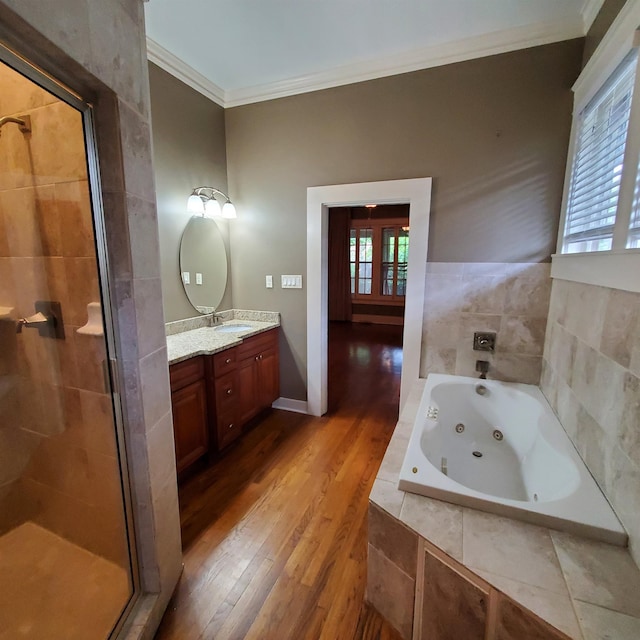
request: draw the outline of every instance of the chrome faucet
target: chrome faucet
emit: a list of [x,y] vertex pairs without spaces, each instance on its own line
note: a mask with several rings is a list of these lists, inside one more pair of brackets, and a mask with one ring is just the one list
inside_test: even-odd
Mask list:
[[489,361],[479,360],[476,363],[476,371],[480,373],[480,379],[487,379],[487,374],[489,370]]

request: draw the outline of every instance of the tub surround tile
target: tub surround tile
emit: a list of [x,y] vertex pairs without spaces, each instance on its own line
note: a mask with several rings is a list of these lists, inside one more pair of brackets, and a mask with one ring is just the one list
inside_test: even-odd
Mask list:
[[500,335],[500,342],[495,346],[498,352],[516,353],[526,355],[541,356],[543,351],[544,340],[546,325],[546,318],[534,318],[526,316],[518,316],[504,315],[502,317],[499,331]]
[[569,333],[577,337],[591,347],[595,348],[599,347],[602,334],[605,316],[609,300],[610,289],[579,283],[571,283],[576,286],[567,286],[567,299],[564,307],[563,322],[561,322]]
[[414,530],[406,527],[400,522],[375,505],[370,503],[368,513],[368,539],[370,544],[382,553],[394,564],[415,580],[416,564],[416,557],[418,546],[418,537]]
[[548,529],[467,508],[463,508],[463,558],[466,566],[483,570],[516,580],[526,574],[528,584],[562,594],[566,589],[562,573]]
[[497,620],[495,634],[495,640],[510,640],[526,638],[528,640],[566,640],[566,635],[560,632],[551,625],[531,615],[525,608],[518,605],[513,601],[507,598],[502,598],[499,602],[496,616]]
[[600,351],[605,355],[624,367],[629,368],[631,361],[632,351],[636,341],[638,325],[640,317],[640,299],[637,294],[631,292],[612,290],[609,295],[609,300],[606,310],[600,342]]
[[405,493],[400,514],[400,520],[409,526],[421,536],[434,544],[451,557],[459,561],[463,560],[462,507],[441,501],[424,497],[409,493]]
[[567,589],[562,593],[550,591],[485,571],[477,571],[480,576],[515,601],[520,603],[535,614],[572,638],[581,639],[582,635],[573,607],[571,599]]
[[373,484],[370,496],[370,500],[379,507],[396,518],[400,518],[401,509],[403,504],[404,492],[397,489],[397,485],[391,482],[376,478]]
[[415,581],[401,570],[372,545],[368,545],[367,585],[365,598],[384,616],[401,635],[404,640],[410,640],[412,631],[413,609],[415,586]]
[[379,469],[377,476],[377,478],[393,483],[397,486],[398,478],[403,461],[408,439],[404,447],[393,447],[389,446]]
[[640,432],[638,425],[640,406],[640,294],[554,279],[552,289],[548,331],[544,354],[546,366],[542,387],[565,429],[609,500],[629,535],[629,546],[636,563],[640,566],[640,515],[637,508],[640,482]]
[[465,263],[443,262],[428,262],[426,271],[428,274],[447,275],[462,276],[464,269]]
[[508,382],[516,382],[537,385],[541,377],[542,358],[538,356],[514,354],[506,354],[498,353],[493,360],[493,367],[490,368],[488,377]]
[[631,616],[640,617],[640,573],[625,549],[583,539],[562,532],[552,532],[551,536],[570,591],[574,599],[605,607]]
[[582,628],[584,640],[637,640],[640,636],[640,618],[628,616],[608,609],[582,602],[576,602],[576,611]]
[[[490,361],[489,378],[537,384],[540,378],[541,363],[539,358],[543,353],[546,323],[551,287],[549,264],[509,263],[428,263],[426,279],[420,375],[425,378],[430,372],[475,376],[475,364],[478,359]],[[473,335],[474,331],[494,331],[497,335],[497,354],[473,351]],[[503,356],[498,366],[498,355]]]
[[548,311],[551,288],[550,271],[548,265],[532,265],[536,267],[544,267],[538,273],[529,278],[526,274],[511,277],[505,284],[505,303],[504,312],[513,315],[533,315],[539,317],[546,317]]

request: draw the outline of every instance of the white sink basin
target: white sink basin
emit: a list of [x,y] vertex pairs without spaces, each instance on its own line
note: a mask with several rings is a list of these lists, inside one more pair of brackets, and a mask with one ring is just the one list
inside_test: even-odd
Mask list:
[[245,331],[250,330],[255,328],[249,325],[243,324],[226,324],[220,326],[214,327],[215,331],[225,333],[232,333]]

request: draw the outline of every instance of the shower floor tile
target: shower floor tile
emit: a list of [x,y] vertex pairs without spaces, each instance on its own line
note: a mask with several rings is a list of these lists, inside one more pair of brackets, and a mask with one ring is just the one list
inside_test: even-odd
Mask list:
[[115,564],[82,548],[31,522],[26,522],[0,537],[0,640],[32,639],[63,640],[101,640],[107,637],[129,598],[130,590],[127,571]]

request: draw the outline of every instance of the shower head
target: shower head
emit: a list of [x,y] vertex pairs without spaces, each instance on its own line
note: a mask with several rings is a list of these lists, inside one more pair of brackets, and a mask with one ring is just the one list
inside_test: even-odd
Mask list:
[[1,134],[1,129],[5,124],[12,123],[18,124],[20,131],[24,133],[31,133],[31,119],[29,115],[24,115],[19,117],[12,117],[8,116],[6,117],[0,118],[0,136]]

